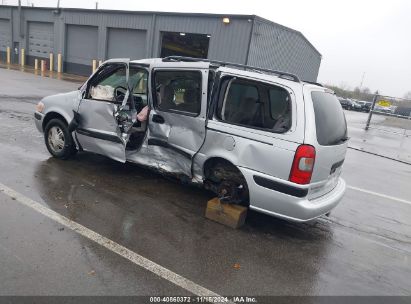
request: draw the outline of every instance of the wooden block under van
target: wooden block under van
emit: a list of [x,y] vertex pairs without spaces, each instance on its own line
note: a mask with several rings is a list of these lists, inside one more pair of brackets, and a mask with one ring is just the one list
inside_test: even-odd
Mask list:
[[247,208],[242,206],[232,204],[222,203],[218,198],[214,198],[209,200],[207,204],[206,212],[205,216],[209,219],[222,224],[236,229],[244,225],[247,213]]

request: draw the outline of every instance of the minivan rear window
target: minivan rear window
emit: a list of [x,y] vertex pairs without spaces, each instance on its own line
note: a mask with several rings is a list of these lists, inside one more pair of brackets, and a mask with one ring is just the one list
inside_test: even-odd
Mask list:
[[313,91],[311,95],[314,107],[316,127],[317,140],[320,145],[335,145],[344,142],[347,138],[347,126],[345,117],[341,105],[334,94],[318,91]]

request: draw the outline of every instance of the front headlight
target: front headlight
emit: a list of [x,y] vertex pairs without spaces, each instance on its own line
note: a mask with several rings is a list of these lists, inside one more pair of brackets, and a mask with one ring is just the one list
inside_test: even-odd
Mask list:
[[44,107],[44,103],[40,102],[36,105],[35,109],[37,112],[42,113],[44,109],[45,105]]

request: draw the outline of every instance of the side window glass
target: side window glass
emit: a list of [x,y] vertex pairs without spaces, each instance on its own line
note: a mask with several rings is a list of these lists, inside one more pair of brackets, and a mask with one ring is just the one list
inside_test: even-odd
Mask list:
[[109,66],[102,70],[93,81],[89,89],[89,94],[88,98],[96,100],[108,101],[113,102],[118,101],[116,102],[122,101],[127,90],[126,75],[126,68],[122,66]]
[[269,90],[269,100],[271,120],[274,122],[273,127],[273,131],[278,132],[284,132],[289,130],[291,126],[291,108],[290,97],[288,93],[285,89],[278,87],[271,87]]
[[157,71],[155,74],[155,87],[156,95],[155,97],[156,101],[155,105],[157,109],[165,111],[174,111],[183,112],[191,114],[199,114],[201,109],[201,91],[202,73],[195,71]]
[[[225,96],[220,102],[219,113],[218,117],[223,121],[234,124],[281,133],[288,131],[291,126],[291,103],[289,93],[284,89],[280,87],[267,85],[262,83],[236,79],[230,82],[225,93],[220,92],[220,96]],[[224,86],[221,87],[224,91]]]
[[130,80],[130,84],[133,89],[133,94],[147,94],[147,83],[148,75],[147,71],[141,69],[131,68],[130,69],[130,76],[129,74]]
[[132,95],[134,102],[136,111],[140,111],[147,105],[148,97],[148,92],[147,88],[148,74],[146,70],[139,68],[131,67],[130,69],[129,80],[130,86],[132,90]]
[[222,109],[222,117],[225,121],[237,124],[254,126],[257,122],[255,121],[260,99],[257,87],[251,85],[246,83],[233,82],[230,87],[227,95],[225,103]]

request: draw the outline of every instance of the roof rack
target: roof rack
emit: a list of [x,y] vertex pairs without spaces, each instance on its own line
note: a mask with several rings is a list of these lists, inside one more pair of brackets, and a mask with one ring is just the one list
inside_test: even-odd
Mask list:
[[269,69],[256,67],[252,66],[234,63],[199,58],[180,56],[169,56],[162,58],[163,63],[164,62],[208,62],[217,66],[232,67],[239,68],[256,72],[264,72],[274,74],[281,78],[288,79],[297,82],[301,82],[298,76],[290,73]]
[[303,80],[304,83],[311,84],[323,87],[325,86],[317,82],[315,82]]

